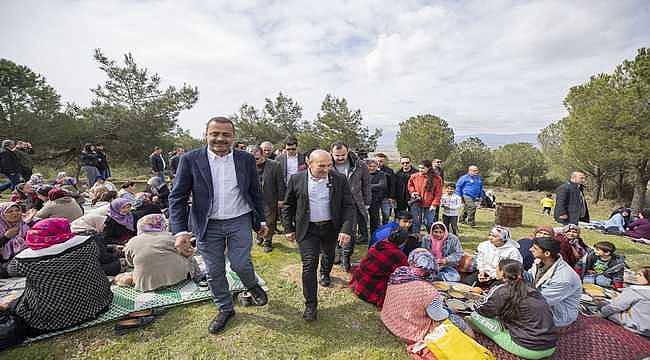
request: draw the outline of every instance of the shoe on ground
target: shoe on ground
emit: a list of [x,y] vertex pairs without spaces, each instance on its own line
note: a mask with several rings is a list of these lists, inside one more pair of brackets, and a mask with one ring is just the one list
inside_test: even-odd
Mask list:
[[252,301],[253,305],[258,306],[263,306],[267,304],[268,302],[268,297],[265,291],[261,287],[260,285],[256,285],[256,286],[248,290],[252,297]]
[[307,322],[312,322],[317,320],[317,307],[314,305],[307,305],[303,314],[303,319]]
[[222,311],[213,319],[208,328],[209,332],[212,334],[218,334],[224,330],[228,322],[235,314],[234,309],[229,311]]
[[331,285],[331,280],[330,276],[325,274],[321,274],[320,277],[319,282],[321,286],[326,287],[330,287]]
[[136,330],[144,327],[154,322],[155,316],[144,316],[125,319],[117,322],[114,328],[115,333],[119,336],[123,335]]
[[264,241],[264,239],[259,237],[256,239],[256,243],[258,246],[262,246]]
[[264,245],[263,250],[264,253],[269,253],[273,251],[273,249],[271,245]]

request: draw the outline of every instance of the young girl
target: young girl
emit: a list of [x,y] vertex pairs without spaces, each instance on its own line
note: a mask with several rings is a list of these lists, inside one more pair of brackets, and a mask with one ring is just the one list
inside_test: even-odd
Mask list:
[[622,293],[609,304],[601,308],[600,312],[602,316],[616,323],[621,325],[627,329],[646,337],[650,337],[650,265],[640,269],[636,276],[637,284],[623,289]]
[[468,318],[470,324],[491,339],[504,350],[526,359],[541,359],[551,356],[554,352],[558,338],[551,311],[543,296],[523,279],[523,267],[520,261],[509,259],[504,259],[499,262],[497,269],[497,279],[504,283],[492,289],[485,300],[477,306],[475,310]]
[[553,196],[551,193],[547,193],[543,199],[541,199],[540,204],[542,206],[543,210],[543,214],[550,216],[553,209],[555,205],[555,199],[554,201]]

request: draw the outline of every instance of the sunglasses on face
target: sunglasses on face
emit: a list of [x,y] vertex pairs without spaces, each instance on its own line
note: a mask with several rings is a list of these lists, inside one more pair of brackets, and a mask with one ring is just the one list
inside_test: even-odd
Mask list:
[[410,162],[401,162],[402,165],[406,165],[410,164]]
[[297,150],[297,147],[287,147],[286,150],[289,151],[293,151]]

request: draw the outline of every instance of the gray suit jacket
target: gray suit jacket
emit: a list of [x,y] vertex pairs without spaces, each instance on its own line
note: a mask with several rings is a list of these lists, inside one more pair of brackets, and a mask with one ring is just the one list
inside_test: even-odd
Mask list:
[[286,186],[279,164],[273,160],[267,159],[264,164],[264,169],[261,184],[265,205],[268,207],[277,207],[277,201],[283,201],[285,196]]
[[[279,163],[281,169],[281,173],[285,182],[285,184],[288,183],[287,170],[287,157],[286,153],[284,153],[277,157],[275,161]],[[307,166],[305,162],[305,158],[304,154],[300,153],[297,154],[298,158],[298,171],[306,170]]]

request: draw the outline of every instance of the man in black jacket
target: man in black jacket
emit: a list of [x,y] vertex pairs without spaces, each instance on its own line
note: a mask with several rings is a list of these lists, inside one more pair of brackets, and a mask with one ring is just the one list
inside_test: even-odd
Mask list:
[[105,180],[111,177],[110,167],[107,161],[107,156],[102,143],[98,143],[95,145],[95,149],[99,163],[98,169],[102,178]]
[[388,196],[388,191],[386,176],[383,172],[379,170],[377,161],[373,159],[370,159],[366,161],[368,167],[370,178],[371,199],[370,208],[369,206],[370,232],[371,236],[379,228],[381,223],[380,214],[382,203]]
[[574,171],[571,175],[570,180],[560,186],[556,191],[556,203],[554,213],[554,217],[557,222],[565,225],[570,224],[578,225],[579,221],[590,222],[587,203],[585,199],[583,190],[586,177],[584,173],[579,171]]
[[291,241],[297,241],[302,261],[302,272],[303,294],[305,298],[306,307],[303,317],[306,321],[314,321],[317,317],[317,281],[316,272],[319,254],[321,254],[320,266],[320,285],[328,287],[331,283],[330,274],[333,264],[336,244],[345,245],[350,241],[354,222],[354,204],[350,187],[345,177],[332,170],[332,157],[327,151],[318,149],[310,153],[308,170],[293,175],[289,181],[282,211],[284,226],[287,239]]
[[395,187],[396,209],[396,213],[405,211],[410,212],[408,202],[410,199],[410,195],[408,191],[408,182],[411,175],[418,171],[412,166],[412,162],[411,158],[407,156],[400,157],[400,163],[401,167],[395,175]]
[[165,179],[164,172],[166,168],[166,164],[162,156],[162,150],[156,146],[153,152],[150,156],[150,161],[153,174],[158,177],[165,183]]
[[391,213],[395,205],[395,174],[394,170],[388,167],[388,158],[386,154],[382,153],[378,153],[374,155],[379,165],[379,169],[386,175],[388,191],[388,197],[382,201],[382,224],[387,224],[390,220]]
[[180,147],[177,147],[174,154],[170,159],[170,165],[172,179],[174,177],[178,168],[179,161],[181,156],[185,153],[185,151],[183,147],[179,146]]
[[286,185],[282,176],[280,167],[278,163],[265,157],[265,153],[261,147],[255,145],[251,145],[246,149],[255,157],[257,173],[262,190],[265,208],[265,214],[269,230],[264,237],[257,236],[257,245],[263,245],[263,251],[267,253],[272,251],[272,239],[275,232],[278,210],[282,207],[286,189]]
[[2,191],[9,187],[12,189],[21,181],[21,165],[18,157],[15,152],[15,142],[12,140],[4,140],[2,143],[2,149],[0,149],[0,173],[4,174],[9,179],[10,183],[1,185],[2,187]]

